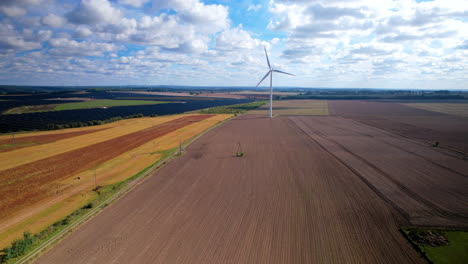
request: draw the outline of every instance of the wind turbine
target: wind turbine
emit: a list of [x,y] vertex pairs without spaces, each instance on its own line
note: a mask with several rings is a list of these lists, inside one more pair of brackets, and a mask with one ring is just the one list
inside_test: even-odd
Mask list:
[[272,90],[272,80],[273,72],[275,72],[289,75],[296,76],[293,74],[287,73],[282,71],[276,70],[271,67],[267,53],[265,46],[264,49],[269,70],[267,73],[261,80],[257,85],[256,87],[258,87],[262,82],[265,79],[270,75],[270,104],[269,115],[271,119],[272,117],[272,99],[273,95]]

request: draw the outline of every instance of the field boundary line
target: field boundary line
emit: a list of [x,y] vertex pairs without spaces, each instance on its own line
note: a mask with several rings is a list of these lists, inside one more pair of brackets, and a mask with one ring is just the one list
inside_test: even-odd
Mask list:
[[[157,173],[156,172],[171,160],[180,154],[176,148],[169,156],[157,162],[141,175],[135,179],[129,182],[126,186],[110,197],[100,203],[93,209],[62,230],[45,241],[35,249],[18,260],[13,263],[18,264],[24,264],[29,263],[39,256],[38,254],[46,252],[62,239],[73,232],[78,230],[79,226],[91,220],[95,216],[105,209],[111,202],[116,202],[118,198],[122,198],[127,193],[133,190],[137,186]],[[233,118],[235,116],[232,116],[209,127],[193,138],[189,139],[187,143],[183,143],[184,148],[187,147],[196,140],[213,129],[215,129]]]

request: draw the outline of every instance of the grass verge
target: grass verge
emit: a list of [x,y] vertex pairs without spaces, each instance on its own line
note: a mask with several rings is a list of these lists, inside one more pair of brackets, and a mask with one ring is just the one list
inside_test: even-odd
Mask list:
[[427,228],[407,227],[403,227],[399,230],[412,245],[429,263],[438,264],[468,263],[468,231],[466,230],[443,228]]

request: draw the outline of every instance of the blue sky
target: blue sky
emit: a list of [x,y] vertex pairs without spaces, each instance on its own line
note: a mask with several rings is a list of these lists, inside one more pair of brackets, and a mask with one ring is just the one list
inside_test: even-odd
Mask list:
[[468,89],[468,0],[413,1],[409,0],[380,1],[370,0],[176,0],[1,0],[0,8],[0,84],[35,85],[167,85],[254,86],[267,71],[263,48],[268,50],[273,66],[278,69],[294,73],[298,76],[275,76],[275,85],[287,86],[318,87],[406,88],[417,89]]

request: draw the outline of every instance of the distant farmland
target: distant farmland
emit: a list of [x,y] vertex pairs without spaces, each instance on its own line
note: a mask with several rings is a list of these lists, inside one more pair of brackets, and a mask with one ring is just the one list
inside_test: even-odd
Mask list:
[[427,110],[437,112],[460,116],[464,117],[468,117],[468,103],[407,103],[408,106]]
[[[328,115],[328,104],[326,100],[295,100],[293,101],[274,101],[273,106],[274,110],[273,114],[276,115]],[[262,107],[254,110],[249,113],[253,114],[257,114],[266,115],[269,113],[269,102]]]
[[69,110],[83,109],[98,108],[109,107],[124,106],[147,105],[159,104],[164,103],[168,103],[163,101],[155,101],[133,100],[91,100],[89,101],[79,102],[56,104],[49,105],[25,106],[17,107],[6,111],[5,114],[18,114],[40,112]]
[[[430,144],[437,142],[442,146],[451,148],[466,152],[468,151],[468,119],[455,115],[417,108],[397,102],[359,101],[329,100],[329,110],[332,115],[342,116],[359,122],[408,137],[424,141]],[[439,108],[439,104],[445,101],[440,100],[426,104],[432,108]]]
[[[11,96],[7,96],[9,100],[0,104],[0,111],[3,112],[15,108],[23,109],[27,106],[33,106],[37,109],[45,110],[50,112],[43,112],[27,113],[11,115],[0,115],[0,133],[14,132],[19,131],[44,130],[66,127],[75,127],[84,126],[96,123],[95,121],[111,120],[117,118],[123,118],[131,116],[142,115],[146,116],[178,114],[190,111],[220,106],[252,102],[254,100],[246,99],[212,98],[200,97],[178,97],[155,95],[145,95],[144,98],[137,94],[118,92],[120,93],[106,92],[90,92],[88,93],[43,94],[24,96],[19,95]],[[59,109],[64,111],[49,111],[60,105]],[[80,98],[87,98],[93,100],[83,102]],[[85,109],[71,109],[77,107],[85,107]],[[100,107],[90,109],[87,107]],[[159,102],[165,102],[163,105]]]

